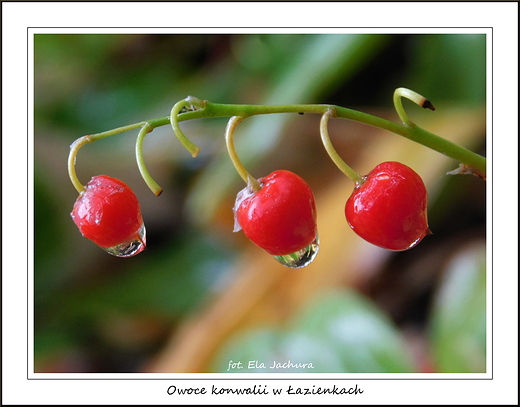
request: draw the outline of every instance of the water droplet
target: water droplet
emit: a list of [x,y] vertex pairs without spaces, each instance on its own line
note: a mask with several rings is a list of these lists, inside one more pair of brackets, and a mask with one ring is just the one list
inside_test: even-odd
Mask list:
[[146,247],[146,231],[144,223],[139,230],[138,233],[134,239],[108,248],[103,248],[106,252],[112,255],[119,257],[130,257],[135,255],[143,251]]
[[296,252],[290,254],[284,255],[273,256],[278,262],[287,267],[294,268],[302,268],[309,265],[315,258],[318,252],[319,248],[319,238],[317,234],[315,240],[310,244],[304,248]]

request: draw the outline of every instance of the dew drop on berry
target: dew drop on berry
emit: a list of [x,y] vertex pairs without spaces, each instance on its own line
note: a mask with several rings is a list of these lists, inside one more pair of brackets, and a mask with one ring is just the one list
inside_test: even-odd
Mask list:
[[278,262],[287,267],[292,268],[302,268],[307,266],[312,263],[316,256],[318,252],[319,248],[319,238],[317,234],[313,242],[304,248],[296,252],[290,254],[284,255],[275,255],[273,256]]
[[106,252],[114,256],[119,257],[130,257],[135,255],[143,251],[146,247],[146,229],[143,223],[134,239],[130,240],[114,246],[106,248],[102,247]]

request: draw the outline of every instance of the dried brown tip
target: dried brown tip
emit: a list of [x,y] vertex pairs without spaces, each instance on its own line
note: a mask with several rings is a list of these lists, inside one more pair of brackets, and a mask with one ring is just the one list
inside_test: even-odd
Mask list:
[[436,110],[432,103],[427,99],[425,97],[420,106],[426,109],[426,108],[431,110],[434,111]]
[[465,164],[460,164],[458,168],[447,173],[448,175],[469,174],[476,176],[484,180],[486,180],[486,174],[482,173],[482,172],[472,167]]

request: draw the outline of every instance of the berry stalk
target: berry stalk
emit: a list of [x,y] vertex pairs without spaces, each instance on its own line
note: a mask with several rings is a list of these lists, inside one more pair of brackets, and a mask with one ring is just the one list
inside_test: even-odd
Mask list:
[[320,132],[323,144],[329,156],[338,168],[357,185],[362,181],[362,176],[354,170],[348,165],[345,162],[339,155],[333,146],[329,136],[328,127],[328,123],[330,118],[336,116],[335,110],[331,108],[325,113],[323,115],[320,122]]
[[136,157],[138,168],[140,172],[142,177],[152,192],[158,197],[163,191],[163,190],[155,181],[151,176],[145,164],[142,149],[143,144],[145,136],[149,133],[153,131],[153,127],[149,123],[145,123],[141,129],[138,135],[136,143]]
[[241,177],[246,183],[250,191],[253,192],[260,190],[261,186],[260,182],[250,175],[243,164],[239,158],[234,146],[234,132],[236,128],[245,118],[241,116],[233,116],[228,122],[226,129],[225,136],[226,140],[226,144],[230,158],[234,165],[237,171]]

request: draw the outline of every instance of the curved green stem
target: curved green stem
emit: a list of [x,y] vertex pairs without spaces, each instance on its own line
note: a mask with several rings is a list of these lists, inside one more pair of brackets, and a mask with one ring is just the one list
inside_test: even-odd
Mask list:
[[82,146],[89,143],[93,141],[90,135],[86,135],[76,140],[71,144],[68,159],[68,169],[69,177],[72,183],[78,192],[82,193],[85,189],[84,185],[79,181],[75,168],[76,161],[76,157],[79,150]]
[[[397,113],[404,124],[399,124],[370,114],[339,106],[320,104],[260,105],[218,104],[189,96],[174,105],[169,116],[165,116],[117,128],[109,131],[81,137],[72,144],[68,162],[69,175],[74,187],[81,193],[85,188],[78,179],[75,170],[76,156],[80,147],[88,143],[110,136],[127,131],[140,128],[148,124],[152,129],[158,127],[171,124],[173,130],[183,145],[195,156],[200,152],[200,148],[190,141],[181,130],[178,123],[182,121],[191,120],[202,118],[239,116],[243,117],[266,114],[287,113],[311,113],[324,115],[330,108],[335,112],[334,117],[347,119],[384,129],[412,140],[458,161],[464,165],[465,173],[479,173],[484,179],[486,174],[486,158],[452,142],[419,127],[409,119],[402,105],[402,97],[406,97],[424,108],[435,109],[429,100],[414,92],[405,88],[399,88],[394,93],[394,103]],[[145,134],[140,137],[144,138]]]
[[402,96],[412,101],[423,108],[427,108],[434,111],[436,109],[431,102],[427,99],[418,93],[406,88],[400,87],[395,90],[393,98],[394,104],[396,110],[398,115],[402,121],[404,125],[409,126],[413,126],[414,124],[409,118],[404,109],[402,102]]
[[183,119],[188,120],[205,117],[246,116],[280,113],[311,113],[324,114],[330,107],[335,109],[337,118],[344,118],[387,130],[419,143],[440,153],[450,157],[478,170],[482,173],[486,174],[486,158],[437,135],[427,131],[416,125],[411,126],[400,124],[369,114],[340,106],[316,104],[298,105],[238,105],[216,104],[208,101],[203,110],[186,113],[186,117],[180,114],[179,121]]
[[250,175],[243,164],[239,158],[234,146],[234,132],[236,128],[246,117],[240,116],[234,116],[229,119],[227,126],[225,134],[226,144],[230,158],[234,165],[237,171],[241,177],[246,183],[251,191],[254,192],[258,191],[261,187],[260,182]]
[[175,104],[172,109],[170,115],[170,122],[173,130],[176,135],[186,149],[190,152],[193,157],[195,157],[201,152],[201,148],[190,141],[185,135],[182,131],[178,123],[178,116],[182,109],[188,107],[192,110],[198,107],[203,109],[205,102],[191,96],[188,96],[187,98],[180,101]]
[[[363,112],[335,105],[312,104],[272,105],[244,105],[218,104],[204,101],[204,108],[179,114],[176,120],[178,122],[203,118],[262,115],[263,114],[292,113],[313,113],[322,115],[330,108],[334,108],[336,112],[336,117],[355,121],[390,131],[419,143],[440,153],[450,157],[478,170],[482,173],[486,174],[486,158],[437,135],[427,131],[416,125],[410,126],[400,124]],[[147,122],[141,122],[90,136],[95,140],[125,131],[141,127]],[[170,124],[170,115],[149,120],[148,121],[154,128]]]
[[334,108],[329,108],[322,116],[320,123],[320,132],[323,144],[327,152],[332,160],[339,169],[348,177],[358,185],[362,180],[362,176],[359,174],[348,165],[345,162],[339,155],[335,149],[330,139],[328,128],[328,122],[331,117],[336,117],[336,112]]
[[[71,144],[68,160],[68,169],[69,177],[74,186],[81,194],[85,189],[85,188],[78,178],[75,169],[76,157],[80,148],[86,144],[120,133],[139,128],[148,123],[145,121],[143,122],[135,123],[130,125],[124,126],[100,133],[82,136],[76,140]],[[149,123],[155,127],[164,125],[167,123],[164,123],[165,118],[159,118],[148,121]]]
[[153,131],[153,127],[148,122],[143,125],[140,131],[137,138],[136,145],[136,157],[138,168],[140,172],[142,177],[152,192],[158,197],[164,190],[157,184],[148,171],[144,161],[143,151],[143,143],[145,136],[149,133]]

